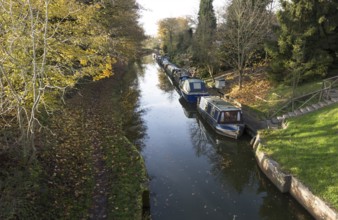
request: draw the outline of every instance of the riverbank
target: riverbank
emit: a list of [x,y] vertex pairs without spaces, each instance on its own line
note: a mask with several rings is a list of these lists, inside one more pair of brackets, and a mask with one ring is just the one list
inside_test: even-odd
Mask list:
[[[51,115],[47,115],[43,121],[44,125],[49,125],[50,129],[38,134],[36,142],[37,158],[33,164],[21,164],[19,158],[15,158],[15,154],[9,150],[0,154],[1,161],[0,182],[0,219],[7,219],[115,219],[142,219],[143,211],[142,195],[146,190],[147,177],[144,162],[136,146],[127,140],[124,128],[131,118],[137,104],[137,90],[130,89],[136,75],[127,68],[121,66],[116,69],[117,74],[110,78],[94,82],[84,82],[76,88],[67,97],[65,106]],[[129,98],[129,106],[123,106],[123,100]]]
[[126,68],[122,66],[117,69],[118,73],[114,77],[83,85],[75,96],[71,98],[66,102],[70,110],[75,109],[82,109],[79,114],[81,117],[79,125],[85,129],[87,133],[84,137],[90,137],[87,141],[93,151],[92,158],[93,162],[94,186],[92,194],[93,198],[89,211],[89,219],[99,219],[103,218],[112,219],[142,219],[143,211],[143,202],[142,195],[147,189],[146,183],[147,179],[146,169],[143,160],[136,146],[130,142],[126,136],[125,128],[129,127],[129,120],[133,117],[138,97],[137,90],[132,88],[136,75],[132,67]]
[[[268,127],[251,108],[244,105],[243,111],[246,118],[248,133],[252,136],[258,135],[260,142],[256,142],[255,147],[255,153],[256,159],[261,169],[266,175],[277,187],[282,192],[289,192],[301,204],[317,219],[337,219],[337,205],[338,185],[337,172],[337,159],[338,154],[334,143],[338,143],[337,136],[336,118],[337,114],[337,104],[305,115],[287,120],[288,128],[281,130],[263,130]],[[246,90],[251,91],[247,86]],[[243,101],[243,94],[241,96]]]
[[316,195],[328,203],[337,213],[338,207],[338,160],[338,151],[336,145],[338,141],[337,130],[338,112],[337,108],[338,104],[334,104],[317,111],[299,117],[288,119],[288,125],[287,129],[277,130],[269,130],[261,132],[261,150],[279,163],[284,171],[291,174],[302,182]]

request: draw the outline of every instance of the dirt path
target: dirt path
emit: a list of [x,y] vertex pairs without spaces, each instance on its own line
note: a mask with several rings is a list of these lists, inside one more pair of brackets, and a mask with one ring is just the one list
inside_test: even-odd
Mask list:
[[112,88],[117,85],[118,80],[112,79],[106,79],[98,82],[90,83],[87,85],[82,86],[81,90],[68,102],[76,108],[81,108],[82,116],[82,121],[80,126],[84,129],[85,137],[83,139],[92,149],[92,158],[93,166],[94,184],[92,203],[89,213],[89,219],[107,219],[108,217],[109,178],[112,173],[109,173],[104,160],[105,155],[104,151],[105,137],[105,133],[114,133],[114,126],[112,120],[112,115],[114,110],[111,104]]
[[[104,160],[104,153],[100,144],[99,135],[99,130],[92,130],[91,134],[91,138],[92,146],[94,149],[92,157],[93,157],[94,167],[94,182],[93,201],[89,216],[90,216],[90,219],[107,219],[108,193],[108,175],[106,167]],[[97,117],[93,117],[94,120],[98,120]]]

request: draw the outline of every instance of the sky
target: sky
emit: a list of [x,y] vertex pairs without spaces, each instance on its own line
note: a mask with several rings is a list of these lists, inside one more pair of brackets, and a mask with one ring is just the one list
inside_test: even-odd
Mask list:
[[[157,22],[162,19],[170,17],[179,17],[188,15],[196,17],[199,9],[200,0],[137,0],[137,2],[146,10],[142,10],[140,22],[143,26],[147,35],[156,36],[157,32]],[[213,5],[215,10],[225,5],[227,0],[214,0]]]

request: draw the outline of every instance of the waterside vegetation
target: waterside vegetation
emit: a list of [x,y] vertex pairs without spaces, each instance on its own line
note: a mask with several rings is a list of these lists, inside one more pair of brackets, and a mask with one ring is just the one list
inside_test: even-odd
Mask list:
[[292,174],[302,181],[305,185],[309,187],[312,192],[320,197],[330,204],[336,210],[338,210],[338,160],[337,162],[338,154],[337,144],[338,142],[338,123],[338,105],[336,104],[305,115],[287,120],[287,129],[275,130],[265,130],[261,132],[262,146],[261,150],[265,152],[280,164],[283,170]]
[[[141,43],[145,37],[142,29],[138,22],[140,7],[135,0],[99,1],[74,0],[34,1],[23,0],[15,1],[0,1],[1,22],[0,47],[0,195],[0,219],[100,219],[104,218],[117,219],[142,219],[142,194],[145,189],[146,173],[144,163],[136,146],[127,140],[125,129],[130,120],[138,117],[134,111],[137,105],[137,91],[129,87],[135,76],[129,63],[133,63],[142,53]],[[141,120],[134,120],[137,124]]]
[[[127,133],[142,136],[144,131],[139,115],[133,111],[137,106],[137,89],[128,86],[136,77],[127,69],[133,69],[128,65],[142,54],[141,42],[146,38],[138,22],[140,7],[135,0],[72,0],[36,1],[22,0],[14,1],[0,0],[1,23],[0,48],[0,219],[85,219],[97,217],[97,207],[105,207],[103,214],[112,219],[142,219],[141,195],[145,188],[146,175],[144,163],[134,143],[129,143]],[[277,106],[273,100],[286,99],[292,95],[319,88],[322,78],[337,74],[338,53],[337,38],[338,34],[337,3],[333,1],[281,1],[282,10],[275,12],[267,7],[273,0],[245,1],[233,0],[221,14],[220,24],[216,23],[212,0],[201,0],[198,22],[186,18],[170,19],[160,22],[159,35],[161,45],[153,45],[170,56],[174,62],[181,66],[196,67],[191,70],[196,75],[214,80],[215,73],[234,69],[237,87],[229,91],[234,97],[243,99],[245,104],[264,116],[269,115],[269,111]],[[263,133],[272,142],[267,142],[266,150],[281,163],[283,167],[298,176],[317,193],[332,204],[337,210],[337,153],[334,144],[337,140],[337,112],[335,106],[288,121],[288,129]],[[262,78],[255,71],[258,67],[267,69]],[[256,17],[261,17],[272,22],[264,23]],[[252,91],[263,92],[251,98]],[[298,161],[290,160],[291,156],[298,157]],[[241,43],[234,47],[234,43],[245,39]],[[193,23],[197,24],[195,33]]]
[[[324,88],[337,89],[337,82],[328,87],[324,86],[323,80],[327,78],[337,76],[338,52],[337,42],[338,37],[337,2],[329,1],[282,0],[278,1],[248,1],[232,0],[224,9],[218,12],[217,26],[214,26],[215,11],[212,6],[212,0],[201,0],[198,18],[195,22],[191,22],[191,18],[185,18],[196,26],[187,25],[185,30],[175,29],[168,30],[167,26],[159,25],[160,31],[158,36],[161,41],[160,49],[175,63],[188,69],[196,75],[205,79],[210,86],[214,85],[215,78],[226,80],[226,86],[222,92],[238,100],[251,115],[259,120],[264,120],[284,114],[280,109],[292,100],[292,106],[283,109],[287,112],[292,112],[296,104],[293,99],[310,94],[300,106],[304,104],[310,105],[322,100],[321,93],[316,91]],[[319,111],[287,120],[288,125],[287,129],[272,131],[263,131],[264,137],[265,150],[288,171],[298,177],[317,194],[330,204],[337,210],[337,152],[334,144],[337,140],[337,104]],[[215,37],[205,37],[210,33],[215,33]],[[168,36],[172,36],[169,44],[174,46],[168,47]],[[186,44],[187,37],[192,40],[190,44]],[[172,18],[171,23],[177,22]],[[200,31],[205,30],[204,36]],[[208,43],[203,43],[206,38]]]

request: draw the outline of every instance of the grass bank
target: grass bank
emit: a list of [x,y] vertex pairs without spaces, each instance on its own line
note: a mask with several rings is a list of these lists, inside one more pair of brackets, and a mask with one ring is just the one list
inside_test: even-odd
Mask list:
[[[283,130],[266,130],[260,132],[262,137],[264,146],[262,150],[268,154],[281,165],[283,169],[300,179],[314,194],[320,197],[331,205],[336,210],[338,210],[338,150],[337,146],[338,140],[338,105],[336,104],[314,112],[299,117],[288,119],[288,128]],[[238,80],[233,74],[227,75],[228,85],[226,93],[235,98],[245,106],[254,115],[260,119],[264,119],[282,107],[291,98],[293,94],[291,86],[270,82],[265,71],[253,74],[249,74],[244,77],[243,89],[239,90],[237,84]],[[322,88],[322,80],[301,84],[295,89],[295,96],[301,96],[308,93],[316,91]]]
[[288,125],[287,129],[279,130],[268,130],[262,131],[263,146],[262,150],[268,154],[280,164],[285,171],[289,172],[301,180],[313,193],[329,203],[334,208],[338,211],[338,150],[337,146],[338,140],[338,103],[315,112],[304,115],[299,117],[288,119]]

